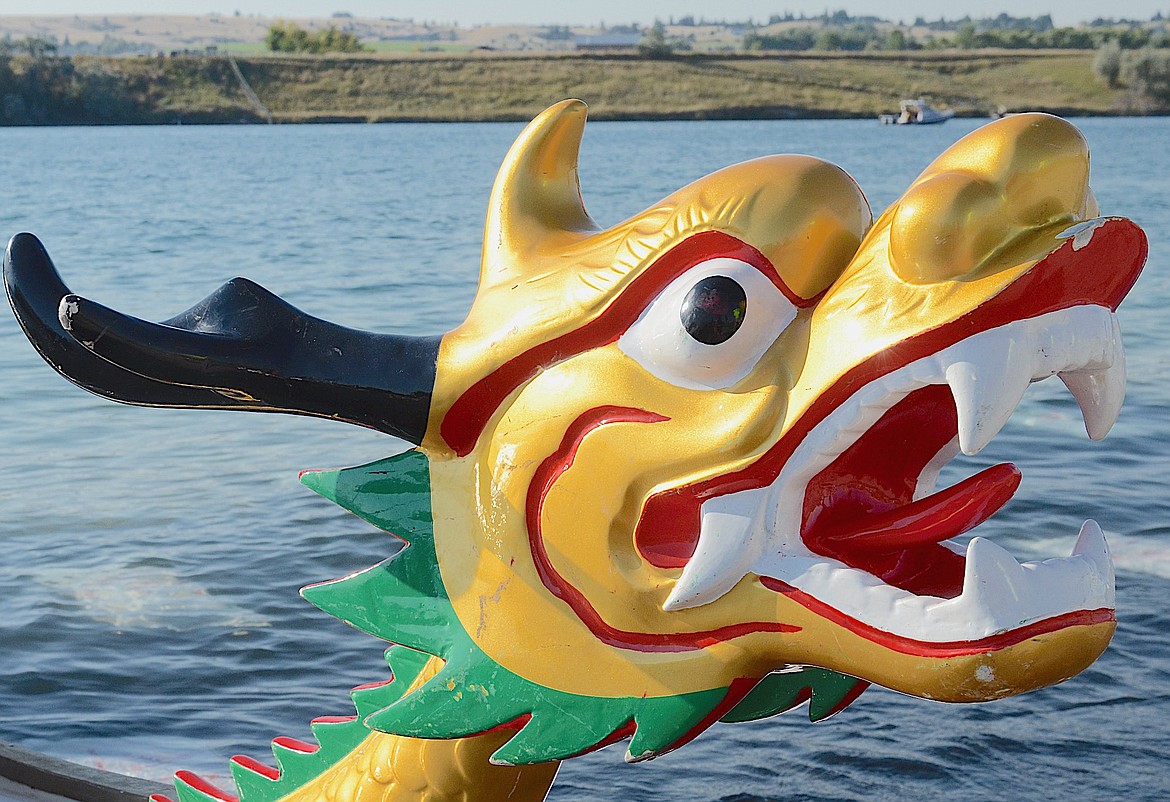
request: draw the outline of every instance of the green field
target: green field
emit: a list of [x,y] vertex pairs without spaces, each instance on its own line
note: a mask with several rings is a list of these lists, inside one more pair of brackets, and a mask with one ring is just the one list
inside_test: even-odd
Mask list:
[[[1122,87],[1109,88],[1094,76],[1092,51],[975,51],[838,54],[691,55],[659,60],[626,55],[529,55],[426,53],[366,53],[347,57],[247,55],[240,48],[235,56],[241,71],[275,122],[432,120],[437,121],[526,120],[560,98],[577,97],[589,103],[594,119],[660,119],[870,117],[895,109],[900,98],[924,96],[964,117],[1007,111],[1044,110],[1070,115],[1165,112]],[[229,122],[264,119],[246,97],[225,55],[201,57],[74,58],[68,70],[58,69],[70,82],[69,91],[58,93],[71,107],[26,104],[45,113],[6,122]],[[13,57],[9,68],[18,82],[33,66]]]

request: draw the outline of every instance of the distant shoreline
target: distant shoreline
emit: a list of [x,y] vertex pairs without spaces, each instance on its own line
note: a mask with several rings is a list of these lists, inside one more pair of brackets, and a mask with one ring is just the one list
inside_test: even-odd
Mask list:
[[8,58],[14,91],[0,90],[0,124],[43,125],[388,122],[523,122],[560,98],[577,97],[588,102],[594,120],[830,119],[871,118],[896,109],[900,98],[923,96],[963,118],[1039,109],[1068,116],[1164,115],[1168,111],[1121,87],[1108,87],[1094,75],[1092,51],[949,51],[873,53],[681,55],[663,59],[603,54],[545,54],[294,56],[233,57],[228,56]]

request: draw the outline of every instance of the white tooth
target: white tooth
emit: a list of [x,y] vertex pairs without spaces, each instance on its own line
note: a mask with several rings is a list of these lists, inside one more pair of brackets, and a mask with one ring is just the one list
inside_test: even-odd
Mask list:
[[1077,556],[1089,558],[1096,566],[1111,563],[1108,547],[1103,531],[1097,522],[1092,519],[1087,519],[1082,525],[1076,542],[1070,556],[1077,557]]
[[758,527],[754,525],[753,514],[761,505],[756,502],[756,493],[738,493],[713,499],[703,504],[701,529],[695,552],[684,568],[680,577],[663,605],[665,612],[703,605],[720,598],[740,581],[758,556],[759,546]]
[[1124,401],[1126,385],[1126,367],[1125,356],[1117,321],[1113,318],[1113,353],[1112,364],[1105,370],[1085,370],[1059,374],[1061,379],[1074,397],[1080,407],[1088,435],[1093,440],[1104,439],[1116,421]]
[[947,366],[945,375],[956,404],[960,449],[967,455],[977,454],[993,439],[1014,412],[1032,379],[1031,352],[1017,344],[1007,331],[995,330],[979,338],[964,354],[967,358],[954,361]]
[[975,537],[968,543],[964,579],[963,599],[975,605],[980,612],[985,611],[997,620],[1000,627],[1007,628],[1018,624],[1013,618],[1014,611],[1019,609],[1020,593],[1023,589],[1024,571],[1009,552],[991,541],[981,537]]
[[1071,556],[1087,560],[1093,567],[1104,586],[1104,606],[1113,607],[1115,603],[1115,573],[1113,563],[1103,531],[1096,521],[1089,519],[1083,523]]
[[915,502],[934,493],[939,475],[944,467],[952,461],[959,451],[958,439],[953,439],[942,447],[920,473],[913,496]]

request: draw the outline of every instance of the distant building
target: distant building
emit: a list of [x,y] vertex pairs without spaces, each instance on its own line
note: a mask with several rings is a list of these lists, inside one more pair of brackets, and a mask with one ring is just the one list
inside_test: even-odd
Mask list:
[[636,50],[643,37],[641,33],[608,33],[596,35],[577,35],[574,41],[576,50],[590,51]]

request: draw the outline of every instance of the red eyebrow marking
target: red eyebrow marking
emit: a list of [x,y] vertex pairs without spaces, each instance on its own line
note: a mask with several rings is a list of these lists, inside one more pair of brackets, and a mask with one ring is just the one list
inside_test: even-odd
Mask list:
[[597,317],[579,328],[536,346],[514,357],[467,389],[451,406],[440,425],[440,435],[460,458],[470,453],[488,421],[509,394],[536,375],[541,369],[588,350],[614,342],[637,320],[648,303],[672,281],[697,264],[716,258],[733,258],[756,267],[798,308],[813,305],[819,296],[803,299],[787,287],[769,260],[757,249],[724,232],[708,231],[693,235],[672,248],[647,268]]

